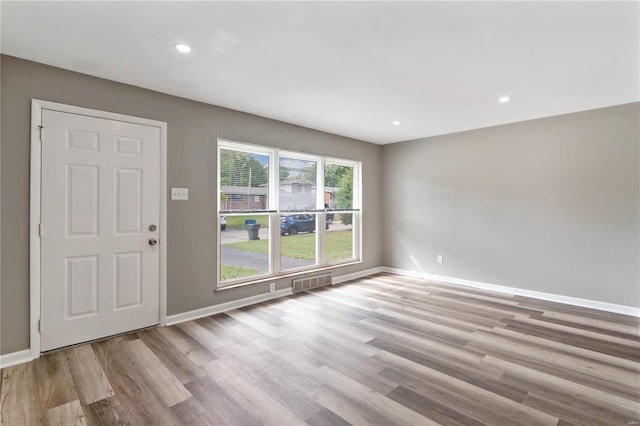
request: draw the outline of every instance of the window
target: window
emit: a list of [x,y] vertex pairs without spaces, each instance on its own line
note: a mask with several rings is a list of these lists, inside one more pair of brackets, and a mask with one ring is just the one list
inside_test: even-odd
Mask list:
[[347,260],[353,258],[355,253],[353,231],[354,215],[358,212],[354,207],[354,165],[331,162],[326,162],[324,169],[325,198],[326,220],[336,231],[339,226],[343,231],[327,233],[325,248],[325,256],[328,262]]
[[219,247],[218,270],[219,287],[241,284],[295,272],[315,269],[360,260],[360,162],[323,157],[259,146],[218,140]]

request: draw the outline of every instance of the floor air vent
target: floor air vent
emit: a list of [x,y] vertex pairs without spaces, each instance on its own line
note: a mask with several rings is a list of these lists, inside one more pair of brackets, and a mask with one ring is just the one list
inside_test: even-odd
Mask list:
[[302,278],[293,280],[293,293],[301,292],[333,284],[332,283],[332,278],[331,274],[323,274],[325,275],[320,275]]

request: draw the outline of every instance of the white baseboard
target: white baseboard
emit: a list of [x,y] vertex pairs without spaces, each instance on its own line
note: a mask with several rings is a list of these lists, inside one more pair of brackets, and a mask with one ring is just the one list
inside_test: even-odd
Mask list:
[[169,316],[167,318],[167,326],[174,325],[180,323],[205,317],[221,313],[266,301],[286,296],[293,294],[292,288],[285,288],[272,293],[266,293],[228,302],[215,305],[191,311]]
[[31,355],[31,349],[26,349],[20,351],[2,355],[0,355],[0,369],[10,367],[19,364],[31,361],[33,359]]
[[360,278],[372,275],[379,273],[384,272],[384,267],[377,267],[349,274],[341,275],[333,278],[332,283],[333,285]]
[[630,306],[614,304],[610,303],[555,294],[493,284],[451,277],[443,276],[387,267],[380,268],[385,272],[429,280],[461,285],[503,293],[528,297],[565,304],[583,307],[626,315],[640,317],[640,308]]
[[[293,294],[292,288],[286,288],[272,293],[266,293],[215,305],[191,311],[169,316],[167,318],[167,326],[174,325],[180,323],[205,317],[221,313],[278,298]],[[359,278],[360,278],[385,271],[383,267],[377,267],[349,274],[333,277],[332,284],[337,284]]]
[[[640,308],[555,294],[493,284],[445,276],[436,275],[401,269],[386,267],[377,267],[349,274],[338,276],[332,280],[333,285],[383,272],[435,281],[443,282],[515,295],[528,297],[560,303],[638,317],[640,317]],[[167,317],[167,325],[172,325],[221,313],[293,294],[292,288],[285,288],[272,293],[266,293],[191,311],[173,315]],[[31,361],[33,357],[29,348],[18,352],[0,355],[0,369]]]

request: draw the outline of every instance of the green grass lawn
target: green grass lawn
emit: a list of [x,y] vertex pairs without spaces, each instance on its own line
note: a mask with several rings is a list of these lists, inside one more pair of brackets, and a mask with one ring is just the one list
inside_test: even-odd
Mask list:
[[223,281],[231,279],[244,277],[257,275],[261,272],[252,268],[248,268],[236,266],[231,265],[221,264],[221,280]]
[[245,219],[255,219],[257,224],[260,224],[263,229],[268,227],[268,222],[269,218],[268,215],[251,215],[247,216],[227,216],[227,228],[238,229],[245,229]]
[[349,259],[353,258],[353,230],[344,230],[342,231],[335,231],[327,232],[326,245],[326,254],[327,262],[331,262],[339,260]]
[[[290,236],[281,236],[281,256],[307,260],[315,260],[315,233],[309,233]],[[353,257],[352,246],[352,230],[345,230],[343,231],[334,231],[326,233],[326,254],[327,262],[331,262],[344,259],[349,259]],[[226,246],[241,250],[264,254],[268,254],[269,240],[256,240],[229,244]]]

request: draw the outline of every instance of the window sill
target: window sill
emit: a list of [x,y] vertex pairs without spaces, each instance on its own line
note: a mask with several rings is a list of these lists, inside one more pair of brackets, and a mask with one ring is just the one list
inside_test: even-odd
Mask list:
[[362,264],[362,260],[350,260],[343,263],[338,263],[310,269],[298,270],[278,275],[273,275],[266,277],[261,277],[254,280],[232,283],[225,285],[217,286],[214,292],[220,292],[226,290],[269,282],[286,278],[292,278],[339,268],[353,265]]

